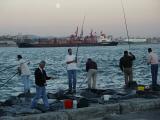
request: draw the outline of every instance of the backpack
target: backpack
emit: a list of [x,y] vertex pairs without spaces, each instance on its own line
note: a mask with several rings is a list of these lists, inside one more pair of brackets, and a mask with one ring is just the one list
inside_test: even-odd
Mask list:
[[80,98],[77,104],[77,108],[79,108],[88,107],[89,105],[89,103],[87,99],[85,98]]

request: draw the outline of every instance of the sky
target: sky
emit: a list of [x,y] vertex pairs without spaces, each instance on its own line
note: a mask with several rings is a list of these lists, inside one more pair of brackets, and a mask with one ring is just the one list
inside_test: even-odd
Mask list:
[[[77,25],[80,32],[84,16],[85,16],[84,27],[84,34],[86,35],[90,33],[91,29],[97,33],[97,35],[102,31],[107,35],[112,35],[116,37],[126,36],[126,32],[124,22],[123,12],[122,7],[121,0],[0,0],[0,35],[5,35],[28,34],[44,36],[69,36],[75,32]],[[160,0],[122,0],[125,11],[127,23],[129,34],[129,36],[134,37],[160,37]]]

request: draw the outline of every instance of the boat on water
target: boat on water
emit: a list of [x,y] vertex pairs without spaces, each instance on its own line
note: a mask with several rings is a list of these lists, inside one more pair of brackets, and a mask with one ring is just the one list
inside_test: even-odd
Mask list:
[[118,42],[114,41],[110,36],[108,37],[107,35],[107,37],[103,34],[99,36],[96,36],[91,34],[90,36],[86,36],[82,38],[80,37],[75,36],[77,35],[71,35],[71,36],[67,38],[63,38],[59,39],[57,38],[47,39],[43,40],[45,39],[39,39],[35,41],[29,42],[27,40],[22,42],[18,42],[17,45],[19,48],[23,48],[38,47],[68,47],[85,46],[117,46]]
[[109,42],[103,42],[89,43],[78,41],[80,42],[68,43],[53,43],[55,42],[51,43],[46,43],[48,42],[44,43],[36,43],[38,42],[32,43],[27,43],[23,42],[21,43],[17,43],[18,47],[21,48],[37,47],[69,47],[84,46],[115,46],[119,43],[117,42],[113,42],[115,41]]
[[16,42],[12,41],[7,41],[3,40],[5,41],[0,41],[0,47],[16,47],[16,45],[17,47]]
[[119,43],[115,42],[111,42],[109,43],[90,43],[92,44],[87,43],[73,44],[38,44],[24,43],[19,43],[17,44],[19,48],[23,48],[38,47],[69,47],[84,46],[115,46]]
[[130,40],[126,39],[119,41],[119,44],[125,45],[132,44],[139,45],[148,44],[149,43],[147,39],[143,38],[132,38],[128,39]]

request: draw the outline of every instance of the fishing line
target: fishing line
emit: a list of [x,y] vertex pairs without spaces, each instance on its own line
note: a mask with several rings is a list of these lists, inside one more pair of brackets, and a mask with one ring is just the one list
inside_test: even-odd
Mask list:
[[18,74],[18,72],[16,72],[13,76],[9,77],[7,81],[0,86],[0,88],[4,87],[10,80]]
[[[83,79],[78,88],[81,88],[84,83],[86,83],[87,83],[86,78],[87,80],[87,74],[86,77]],[[86,81],[86,82],[85,82],[85,81]]]
[[42,50],[43,58],[43,60],[47,62],[46,59],[47,54],[45,53],[47,53],[44,47]]
[[[9,69],[13,68],[17,66],[19,66],[19,64],[15,65],[12,65],[5,68],[1,70],[0,71],[1,72],[3,72]],[[29,64],[29,61],[30,60],[26,61],[20,64],[23,64],[28,62]]]
[[[80,37],[81,41],[83,37],[83,28],[85,20],[85,16],[84,16],[81,29]],[[76,57],[75,59],[77,63],[78,54],[79,46],[78,42],[77,44]],[[81,83],[79,87],[80,88],[84,82],[86,80],[87,76],[86,77]]]
[[130,49],[129,34],[127,22],[125,10],[124,8],[123,1],[121,0],[121,4],[123,12],[124,22],[127,36],[129,48]]
[[1,72],[3,72],[7,70],[15,67],[19,65],[12,65],[10,66],[9,66],[1,70],[0,71]]
[[77,61],[78,53],[79,47],[78,43],[77,45],[76,56],[75,60],[76,58],[76,63]]
[[[80,35],[80,39],[84,38],[83,37],[83,28],[85,20],[85,15],[83,19],[82,26]],[[79,47],[79,46],[78,42],[77,45],[76,55],[76,59],[77,61]]]

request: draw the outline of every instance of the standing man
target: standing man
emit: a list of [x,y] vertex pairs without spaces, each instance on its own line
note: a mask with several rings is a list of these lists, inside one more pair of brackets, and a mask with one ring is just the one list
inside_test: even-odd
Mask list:
[[77,79],[76,81],[76,76],[77,64],[76,66],[77,61],[76,56],[72,54],[72,50],[70,47],[68,50],[68,55],[66,55],[65,60],[65,61],[67,65],[68,80],[69,90],[68,92],[71,93],[76,93],[76,83]]
[[88,88],[91,89],[96,89],[96,84],[97,70],[97,66],[96,62],[95,62],[90,58],[89,57],[86,63],[87,78],[88,80]]
[[125,80],[125,84],[127,88],[129,86],[129,82],[133,81],[133,75],[132,68],[133,60],[135,60],[135,56],[130,52],[128,54],[128,51],[124,51],[124,56],[120,58],[119,66],[122,72],[124,72]]
[[45,70],[44,69],[46,63],[45,61],[41,61],[39,64],[39,66],[35,71],[34,75],[35,75],[36,92],[36,94],[34,98],[33,99],[31,106],[33,108],[35,108],[38,100],[41,98],[42,98],[46,109],[49,109],[49,105],[47,95],[45,86],[47,86],[46,81],[47,80],[51,79],[51,77],[48,77]]
[[17,57],[19,64],[18,70],[20,77],[21,75],[21,80],[23,81],[24,87],[24,91],[25,95],[28,93],[30,93],[30,81],[29,76],[30,78],[31,73],[28,66],[26,61],[23,60],[21,55],[17,55]]
[[152,80],[152,87],[156,87],[157,83],[158,67],[158,57],[156,53],[152,52],[152,49],[150,48],[148,48],[148,54],[149,52],[147,64],[149,64],[147,65],[151,64],[151,68]]

